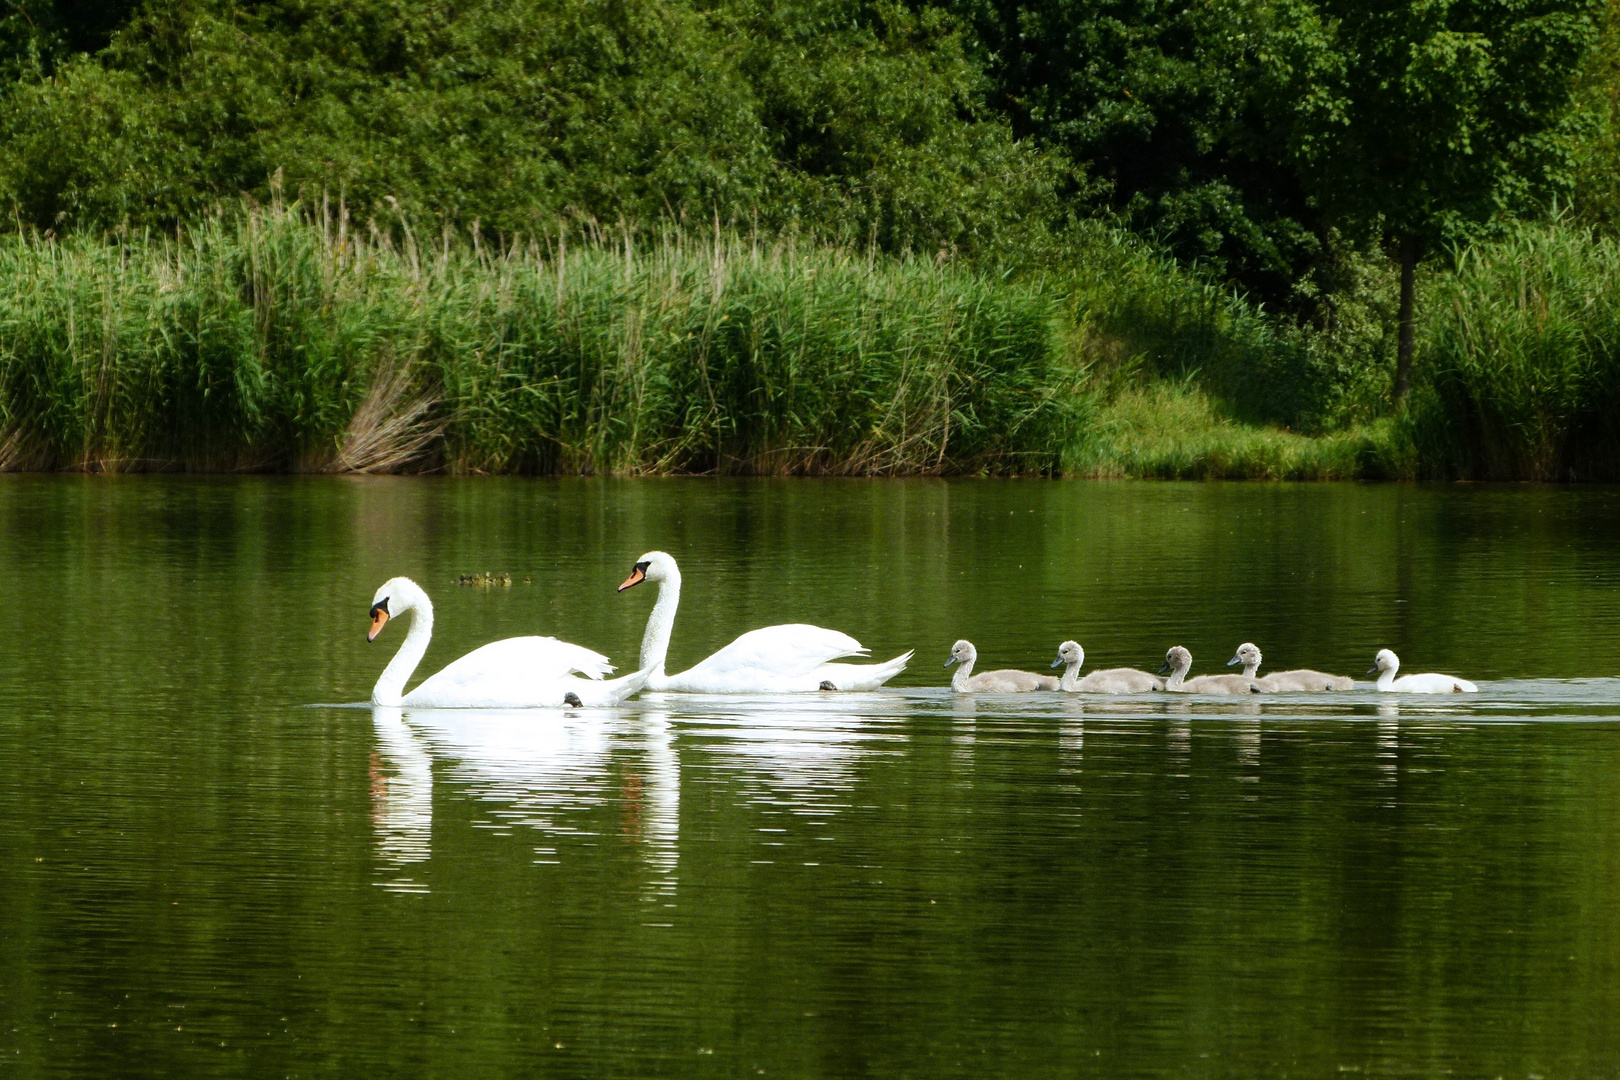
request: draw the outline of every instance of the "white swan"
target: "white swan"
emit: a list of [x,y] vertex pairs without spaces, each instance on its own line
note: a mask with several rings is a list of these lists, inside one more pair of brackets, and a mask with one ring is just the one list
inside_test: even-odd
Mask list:
[[972,643],[964,639],[956,642],[951,651],[951,657],[944,666],[961,665],[953,677],[950,688],[957,693],[1009,693],[1059,689],[1060,685],[1058,678],[1012,669],[1004,669],[986,672],[976,676],[971,675],[976,658],[976,650]]
[[411,626],[399,649],[376,683],[372,697],[373,705],[430,708],[525,708],[543,706],[619,704],[641,689],[647,680],[644,671],[606,682],[603,677],[614,669],[605,655],[550,637],[530,636],[509,638],[489,643],[456,660],[406,694],[403,687],[428,648],[433,624],[433,607],[425,592],[409,578],[395,577],[378,589],[371,606],[368,642],[376,639],[390,619],[411,613]]
[[1400,661],[1394,652],[1386,648],[1376,654],[1374,667],[1367,674],[1378,674],[1376,690],[1384,692],[1427,693],[1469,693],[1478,692],[1477,685],[1468,680],[1446,675],[1430,673],[1411,675],[1396,678]]
[[1120,668],[1094,670],[1082,679],[1078,673],[1084,661],[1084,650],[1077,642],[1070,640],[1062,643],[1052,667],[1067,666],[1059,684],[1059,689],[1070,692],[1114,694],[1138,693],[1164,689],[1163,682],[1153,675],[1136,669]]
[[1192,660],[1190,651],[1183,647],[1176,646],[1167,651],[1165,665],[1160,669],[1160,674],[1170,673],[1164,684],[1165,691],[1218,695],[1237,695],[1258,692],[1250,679],[1234,675],[1209,675],[1186,679]]
[[649,673],[648,690],[716,694],[813,692],[824,690],[874,690],[904,669],[913,652],[909,651],[881,664],[850,664],[830,662],[843,657],[867,655],[867,650],[848,634],[807,624],[781,624],[749,631],[685,672],[667,676],[665,665],[680,594],[681,574],[672,555],[654,550],[638,558],[630,576],[619,587],[620,593],[647,580],[659,585],[658,596],[648,620],[641,649],[641,668]]
[[1292,669],[1257,678],[1257,671],[1262,662],[1262,654],[1256,645],[1246,642],[1241,645],[1226,666],[1243,665],[1242,677],[1253,680],[1260,692],[1275,692],[1347,691],[1354,688],[1354,681],[1350,678],[1308,669]]

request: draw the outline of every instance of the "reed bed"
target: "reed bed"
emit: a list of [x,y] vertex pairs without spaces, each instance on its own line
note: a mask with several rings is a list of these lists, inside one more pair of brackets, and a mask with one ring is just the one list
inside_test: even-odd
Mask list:
[[1458,255],[1454,274],[1437,281],[1430,297],[1422,345],[1431,389],[1414,406],[1414,422],[1427,472],[1464,478],[1534,480],[1620,480],[1620,271],[1620,242],[1583,230],[1555,224],[1522,228],[1505,238],[1471,247]]
[[789,240],[767,245],[737,234],[561,235],[548,239],[416,236],[406,224],[357,227],[339,210],[308,212],[293,204],[218,216],[175,237],[137,236],[105,241],[12,235],[0,247],[0,469],[888,474],[1053,471],[1091,405],[1054,299],[1041,291],[950,267]]

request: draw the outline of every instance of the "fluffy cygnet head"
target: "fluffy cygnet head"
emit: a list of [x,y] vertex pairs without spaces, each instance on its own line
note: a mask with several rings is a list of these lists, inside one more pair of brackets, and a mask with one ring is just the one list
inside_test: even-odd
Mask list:
[[1082,666],[1084,659],[1084,650],[1076,641],[1068,640],[1060,645],[1057,656],[1050,666],[1052,668],[1068,665]]
[[637,560],[629,577],[617,588],[621,592],[645,581],[659,583],[679,574],[674,558],[663,551],[652,551],[644,554]]
[[970,641],[963,639],[958,641],[952,646],[951,657],[944,666],[949,667],[957,663],[969,663],[976,660],[976,650]]
[[376,592],[369,610],[370,628],[367,637],[368,642],[374,641],[382,631],[388,621],[414,608],[418,597],[422,595],[420,589],[411,579],[404,577],[395,577],[384,583]]
[[1158,674],[1166,674],[1177,670],[1184,671],[1190,669],[1191,663],[1191,655],[1189,650],[1179,645],[1167,650],[1165,662]]
[[1399,664],[1398,656],[1391,650],[1386,648],[1378,651],[1375,657],[1374,667],[1368,670],[1368,674],[1382,673],[1386,671],[1393,673],[1398,670]]
[[1241,664],[1245,666],[1253,665],[1257,667],[1261,664],[1262,655],[1257,646],[1252,643],[1245,643],[1240,645],[1232,659],[1228,661],[1227,666],[1233,666]]

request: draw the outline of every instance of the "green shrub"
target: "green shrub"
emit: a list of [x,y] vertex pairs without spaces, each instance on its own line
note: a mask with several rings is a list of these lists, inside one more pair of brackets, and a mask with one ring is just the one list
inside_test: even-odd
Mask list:
[[885,251],[965,251],[1043,227],[1061,208],[1055,193],[1069,172],[1061,158],[1014,139],[1009,125],[985,109],[985,79],[967,55],[959,22],[938,9],[854,0],[809,0],[785,6],[747,0],[698,5],[679,0],[482,0],[442,8],[383,0],[318,0],[292,5],[200,2],[141,6],[99,54],[71,56],[53,70],[0,86],[0,208],[41,230],[181,227],[246,194],[268,203],[274,178],[313,201],[325,192],[374,217],[401,206],[418,222],[441,221],[509,236],[557,229],[558,220],[713,222],[780,232],[797,228],[859,248],[873,243]]

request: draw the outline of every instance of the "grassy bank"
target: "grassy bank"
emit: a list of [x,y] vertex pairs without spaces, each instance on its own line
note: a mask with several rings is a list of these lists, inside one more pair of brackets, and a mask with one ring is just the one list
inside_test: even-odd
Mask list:
[[1389,418],[1313,436],[1271,426],[1248,423],[1227,415],[1220,402],[1191,380],[1155,380],[1119,390],[1101,405],[1065,461],[1069,474],[1099,478],[1319,480],[1402,479],[1417,476],[1418,464],[1408,432],[1399,421]]
[[1055,302],[1043,292],[924,262],[869,258],[835,248],[670,232],[649,243],[617,237],[492,245],[486,237],[418,239],[401,223],[393,235],[355,228],[341,216],[276,209],[211,221],[177,239],[53,240],[11,236],[0,245],[0,468],[97,469],[841,473],[1044,472],[1055,470],[1087,407]]

